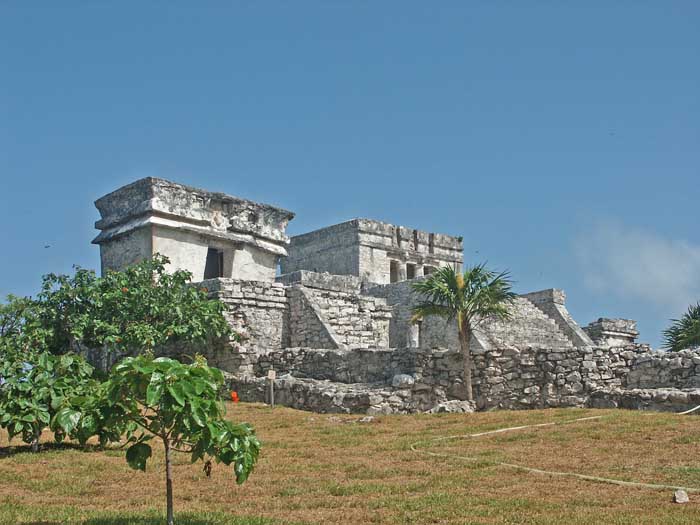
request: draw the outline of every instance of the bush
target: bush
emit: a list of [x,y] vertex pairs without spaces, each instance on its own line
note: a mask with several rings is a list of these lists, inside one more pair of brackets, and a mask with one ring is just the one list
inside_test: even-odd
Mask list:
[[10,439],[19,435],[25,443],[31,444],[33,451],[38,451],[38,440],[43,430],[48,427],[53,431],[56,441],[60,441],[67,435],[74,434],[80,417],[79,405],[93,394],[98,384],[92,377],[93,369],[82,357],[72,354],[56,356],[46,352],[35,353],[17,352],[4,343],[0,360],[0,427],[6,429]]

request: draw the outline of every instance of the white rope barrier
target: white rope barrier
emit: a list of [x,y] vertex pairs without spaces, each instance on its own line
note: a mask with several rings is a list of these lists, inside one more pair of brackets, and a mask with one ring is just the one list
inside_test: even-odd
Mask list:
[[[511,463],[486,460],[480,458],[435,452],[419,447],[443,441],[462,439],[469,439],[532,428],[539,428],[601,419],[604,416],[592,416],[562,421],[527,425],[497,429],[478,433],[446,436],[416,442],[410,445],[410,449],[414,452],[434,457],[450,458],[519,470],[531,473],[553,476],[574,478],[594,482],[611,484],[620,486],[651,489],[656,490],[683,490],[687,492],[700,492],[700,488],[626,481],[571,472],[549,471]],[[688,414],[700,409],[699,406],[687,411],[678,415]]]

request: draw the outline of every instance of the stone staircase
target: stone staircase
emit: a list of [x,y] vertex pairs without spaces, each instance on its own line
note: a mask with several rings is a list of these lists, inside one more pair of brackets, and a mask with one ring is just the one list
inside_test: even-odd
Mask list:
[[567,349],[574,348],[572,341],[562,332],[557,323],[529,300],[523,297],[517,297],[513,304],[511,320],[505,321],[496,321],[484,323],[482,330],[495,348],[505,345],[509,347],[525,347],[559,349]]
[[318,308],[321,318],[332,330],[342,344],[349,348],[389,347],[388,322],[391,316],[391,308],[386,305],[386,301],[381,299],[352,293],[308,288],[308,295]]

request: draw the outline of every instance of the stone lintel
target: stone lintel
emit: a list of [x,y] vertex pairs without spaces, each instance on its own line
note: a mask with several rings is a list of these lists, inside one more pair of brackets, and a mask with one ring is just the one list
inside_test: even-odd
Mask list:
[[285,232],[287,224],[294,216],[292,212],[272,206],[255,202],[218,192],[212,192],[175,183],[159,178],[148,177],[120,188],[96,200],[95,204],[101,216],[94,226],[103,231],[93,242],[98,244],[149,223],[157,223],[166,227],[186,229],[221,239],[228,239],[234,242],[250,243],[274,253],[285,254],[278,247],[284,246],[289,240]]
[[327,273],[322,273],[305,270],[301,270],[277,276],[276,282],[289,286],[296,284],[300,284],[307,287],[328,290],[333,290],[348,293],[358,294],[360,291],[361,281],[358,277],[346,275],[338,275]]

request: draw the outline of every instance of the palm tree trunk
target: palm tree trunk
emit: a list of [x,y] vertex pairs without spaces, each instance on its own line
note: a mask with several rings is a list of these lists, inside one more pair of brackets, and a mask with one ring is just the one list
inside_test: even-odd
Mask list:
[[470,340],[470,333],[469,328],[464,322],[463,325],[458,327],[459,339],[463,356],[464,370],[464,383],[468,402],[469,401],[473,401],[472,375],[472,363],[471,354],[469,346]]
[[174,525],[173,495],[172,482],[171,462],[169,441],[165,438],[164,440],[166,471],[166,496],[167,518],[167,525]]

